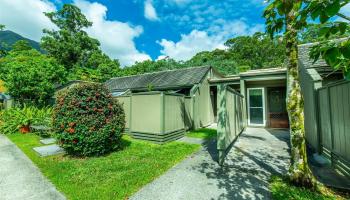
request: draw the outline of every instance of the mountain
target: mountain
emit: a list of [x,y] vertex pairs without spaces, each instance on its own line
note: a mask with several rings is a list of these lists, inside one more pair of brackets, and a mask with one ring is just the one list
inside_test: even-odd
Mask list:
[[24,37],[12,31],[6,30],[4,31],[0,31],[0,49],[9,50],[11,50],[13,44],[20,40],[24,40],[28,41],[30,46],[39,51],[42,51],[40,47],[40,44],[37,42]]

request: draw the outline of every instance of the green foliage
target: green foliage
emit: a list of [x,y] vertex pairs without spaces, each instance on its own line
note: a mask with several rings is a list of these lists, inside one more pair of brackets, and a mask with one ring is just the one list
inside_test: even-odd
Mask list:
[[227,75],[230,74],[236,74],[240,72],[241,70],[230,52],[223,50],[215,49],[217,50],[209,51],[205,51],[198,53],[193,57],[189,60],[184,63],[184,65],[188,67],[195,66],[202,66],[209,65],[214,67],[220,72]]
[[4,134],[11,134],[16,133],[18,132],[20,128],[27,126],[27,127],[31,125],[38,124],[48,126],[52,125],[51,124],[51,119],[52,109],[48,107],[39,108],[32,106],[25,106],[21,108],[19,107],[14,107],[3,111],[0,116],[0,132]]
[[[328,39],[336,39],[350,36],[350,33],[348,29],[346,30],[345,30],[344,34],[340,34],[342,33],[340,32],[333,34],[329,34],[334,31],[331,29],[332,25],[333,24],[328,22],[324,24],[307,24],[307,25],[300,35],[300,42],[301,44],[308,43],[321,42],[319,41],[326,39],[324,38],[320,38],[320,35],[325,34],[329,35],[328,36]],[[326,31],[327,31],[327,33],[323,32]],[[337,23],[339,22],[334,22]]]
[[272,198],[275,200],[295,199],[302,200],[327,200],[346,199],[342,197],[327,189],[323,187],[318,190],[314,191],[304,188],[296,187],[291,184],[286,180],[276,176],[271,177],[270,185],[270,189],[272,194]]
[[33,49],[27,51],[26,43],[20,41],[14,45],[15,49],[9,52],[7,56],[0,58],[0,79],[4,81],[4,85],[7,89],[9,94],[21,104],[30,101],[33,103],[44,106],[53,95],[55,90],[55,84],[61,83],[64,81],[65,73],[64,68],[56,62],[56,60],[48,57]]
[[225,44],[228,48],[228,54],[231,55],[231,60],[235,60],[239,66],[249,66],[253,69],[267,68],[272,67],[280,67],[283,63],[285,59],[285,48],[282,37],[279,37],[272,39],[267,35],[262,33],[257,32],[252,36],[241,36],[227,40]]
[[62,9],[55,12],[45,13],[45,15],[60,29],[56,30],[44,30],[45,36],[42,37],[41,42],[42,47],[46,50],[49,55],[54,57],[61,64],[68,70],[72,69],[75,65],[84,66],[84,65],[93,52],[98,50],[99,43],[97,40],[90,37],[89,38],[88,34],[82,29],[90,27],[92,23],[88,21],[79,8],[73,5],[69,4],[65,4]]
[[0,25],[0,31],[3,31],[5,29],[5,25],[1,24]]
[[[318,35],[321,42],[313,47],[310,53],[310,57],[316,61],[322,57],[333,69],[338,70],[342,70],[346,79],[350,80],[350,39],[348,38],[341,41],[335,41],[330,39],[349,36],[350,23],[350,18],[344,14],[340,13],[340,9],[348,4],[350,2],[347,0],[326,1],[328,0],[315,1],[315,0],[310,2],[305,6],[304,10],[303,15],[308,16],[312,18],[312,20],[319,20],[322,25]],[[339,21],[331,22],[331,18],[337,16],[341,18],[347,22]]]
[[84,30],[92,25],[81,12],[79,8],[70,4],[65,4],[61,10],[45,14],[60,30],[44,30],[45,35],[42,39],[42,47],[47,51],[49,55],[55,58],[58,62],[64,66],[69,74],[69,79],[73,80],[74,79],[103,82],[118,74],[120,65],[118,61],[111,59],[99,49],[100,44],[98,40],[90,37]]
[[91,83],[89,84],[79,84],[59,94],[54,108],[53,121],[53,126],[56,133],[56,136],[61,146],[70,154],[81,156],[88,156],[103,155],[119,148],[120,148],[120,139],[125,127],[125,118],[124,111],[121,104],[117,100],[113,99],[106,88],[100,84]]

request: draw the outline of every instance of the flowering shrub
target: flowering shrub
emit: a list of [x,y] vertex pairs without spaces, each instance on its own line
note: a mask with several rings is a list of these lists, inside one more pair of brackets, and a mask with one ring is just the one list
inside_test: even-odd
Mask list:
[[124,111],[121,104],[116,100],[112,98],[108,91],[103,85],[95,83],[90,83],[88,84],[80,84],[58,94],[53,113],[53,127],[55,131],[56,137],[60,145],[65,149],[67,153],[80,156],[95,156],[102,155],[117,149],[120,147],[120,143],[121,135],[124,130],[125,124],[125,118]]

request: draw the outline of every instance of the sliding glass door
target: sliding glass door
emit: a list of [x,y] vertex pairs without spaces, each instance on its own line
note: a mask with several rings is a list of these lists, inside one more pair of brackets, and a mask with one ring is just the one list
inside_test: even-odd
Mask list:
[[264,94],[264,88],[248,88],[248,123],[249,125],[258,126],[265,126],[265,119]]

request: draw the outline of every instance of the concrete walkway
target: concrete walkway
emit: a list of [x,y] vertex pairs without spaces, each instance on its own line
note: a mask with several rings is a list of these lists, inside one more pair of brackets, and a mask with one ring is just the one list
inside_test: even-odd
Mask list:
[[61,200],[66,198],[54,188],[55,187],[43,176],[39,170],[25,154],[14,144],[4,135],[0,134],[0,199],[5,200],[24,200],[22,199],[31,200]]
[[217,160],[216,144],[215,140],[210,142],[200,151],[171,169],[159,178],[143,188],[130,198],[133,200],[182,200],[194,199],[198,200],[217,199],[228,199],[232,200],[249,199],[269,199],[270,195],[268,187],[269,183],[269,179],[272,174],[285,174],[289,164],[289,135],[287,131],[283,130],[268,130],[256,128],[248,128],[238,139],[229,153],[225,166],[221,167],[213,160]]

